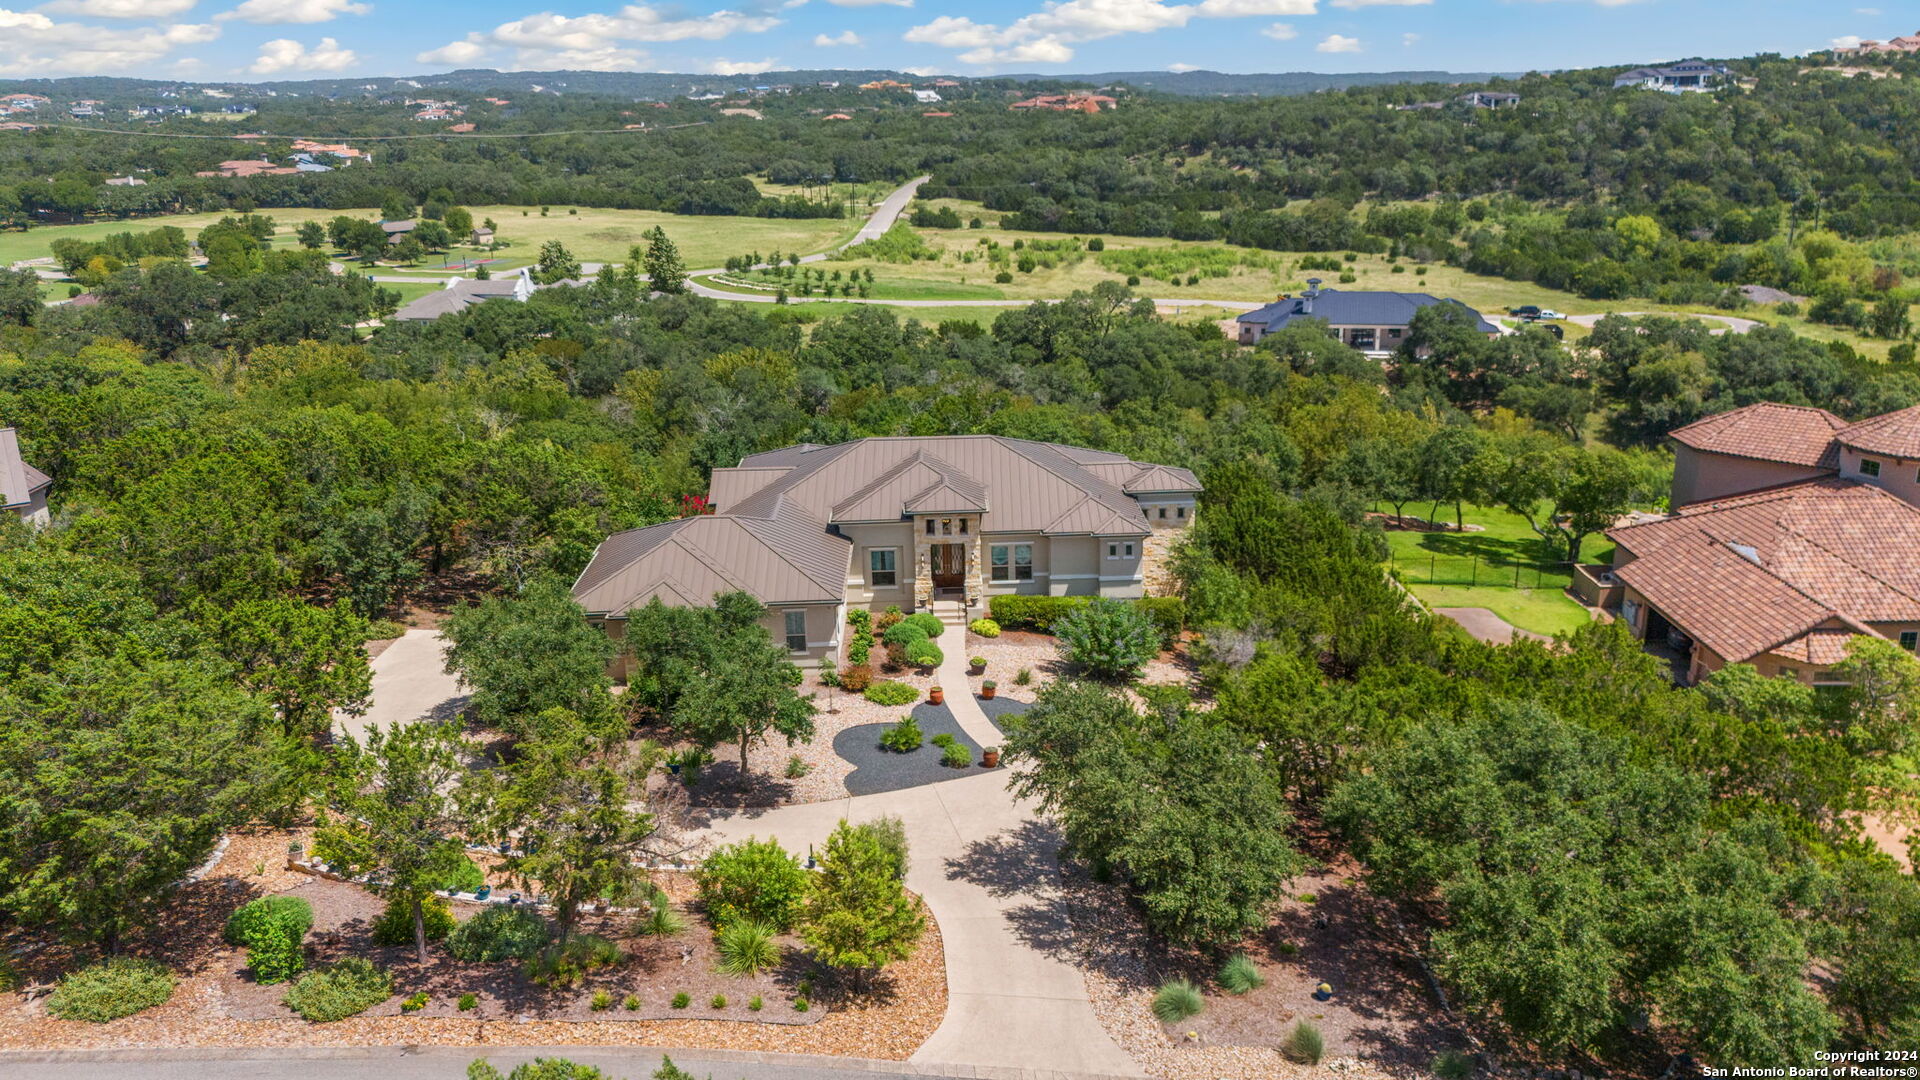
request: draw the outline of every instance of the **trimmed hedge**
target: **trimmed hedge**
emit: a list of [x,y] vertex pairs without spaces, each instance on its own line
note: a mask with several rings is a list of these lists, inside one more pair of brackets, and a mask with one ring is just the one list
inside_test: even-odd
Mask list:
[[918,690],[907,684],[890,680],[879,680],[868,687],[863,696],[873,703],[885,706],[900,706],[916,701],[920,696]]
[[945,629],[945,625],[934,613],[922,611],[909,616],[903,621],[903,625],[911,625],[919,627],[929,639],[937,639]]
[[115,956],[64,976],[48,1000],[47,1012],[58,1019],[98,1023],[106,1023],[165,1003],[174,991],[174,978],[165,967],[154,961],[126,956]]
[[[993,596],[989,601],[990,617],[1003,628],[1032,630],[1051,634],[1055,621],[1088,604],[1096,597],[1073,596],[1069,597],[1014,595]],[[1142,598],[1131,601],[1133,605],[1151,618],[1165,643],[1172,643],[1185,627],[1185,601],[1180,597],[1165,598]]]
[[908,646],[916,642],[929,641],[930,637],[924,627],[910,620],[905,620],[894,625],[881,636],[884,644]]

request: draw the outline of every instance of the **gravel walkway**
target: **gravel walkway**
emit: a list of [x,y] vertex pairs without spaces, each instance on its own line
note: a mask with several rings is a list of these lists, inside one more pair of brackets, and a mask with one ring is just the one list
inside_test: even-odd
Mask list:
[[[956,719],[950,706],[921,703],[911,711],[927,741],[919,749],[902,754],[881,749],[879,739],[891,724],[869,724],[843,730],[833,741],[834,753],[854,766],[854,771],[843,779],[846,790],[853,795],[869,795],[955,779],[979,772],[982,747],[969,736]],[[974,764],[967,768],[953,768],[942,763],[942,749],[930,741],[939,734],[953,735],[956,743],[967,747]],[[984,707],[1000,704],[999,699],[979,702]]]

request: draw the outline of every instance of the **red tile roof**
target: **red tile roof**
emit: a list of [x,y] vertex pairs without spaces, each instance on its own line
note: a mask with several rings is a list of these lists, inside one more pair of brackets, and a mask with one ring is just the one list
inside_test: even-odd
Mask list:
[[1825,479],[1683,508],[1665,519],[1610,530],[1608,536],[1635,557],[1615,572],[1690,636],[1729,662],[1742,662],[1800,639],[1811,631],[1835,623],[1863,630],[1867,623],[1920,621],[1920,540],[1920,509],[1875,486],[1837,479]]
[[1819,468],[1838,468],[1837,452],[1833,444],[1835,434],[1848,426],[1846,421],[1822,409],[1762,402],[1705,418],[1669,433],[1674,440],[1695,450]]
[[1907,459],[1920,459],[1920,405],[1865,420],[1841,430],[1836,437],[1839,442],[1853,448],[1868,452]]

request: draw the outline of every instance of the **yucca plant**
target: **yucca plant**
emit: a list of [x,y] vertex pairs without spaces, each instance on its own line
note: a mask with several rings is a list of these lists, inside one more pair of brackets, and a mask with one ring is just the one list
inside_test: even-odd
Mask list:
[[1156,993],[1151,1006],[1155,1016],[1164,1023],[1176,1023],[1201,1012],[1204,1007],[1204,999],[1200,990],[1186,979],[1174,979],[1163,984]]
[[1266,979],[1252,960],[1244,954],[1236,954],[1228,960],[1219,973],[1218,979],[1222,988],[1235,995],[1244,995],[1265,986]]
[[770,926],[750,920],[741,920],[722,928],[718,934],[717,945],[720,958],[718,966],[722,973],[735,977],[754,977],[779,963],[780,947],[774,939],[775,933]]

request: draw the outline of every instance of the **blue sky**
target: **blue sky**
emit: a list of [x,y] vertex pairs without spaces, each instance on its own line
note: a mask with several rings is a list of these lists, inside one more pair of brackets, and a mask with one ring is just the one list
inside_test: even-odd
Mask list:
[[638,70],[743,74],[782,68],[891,68],[925,73],[1066,72],[1207,68],[1226,71],[1513,70],[1574,67],[1768,51],[1798,53],[1857,37],[1886,38],[1917,29],[1920,11],[1795,0],[728,0],[724,3],[541,3],[536,0],[467,0],[461,3],[377,0],[0,0],[0,77],[114,74],[205,80],[416,74],[457,68]]

